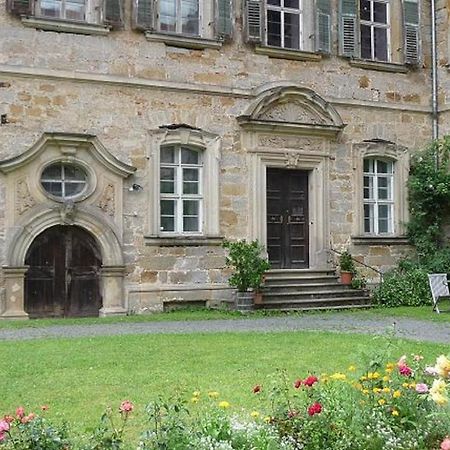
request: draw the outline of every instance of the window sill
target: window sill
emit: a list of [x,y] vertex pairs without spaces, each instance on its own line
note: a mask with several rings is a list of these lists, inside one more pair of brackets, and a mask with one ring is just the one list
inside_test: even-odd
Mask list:
[[101,35],[103,36],[109,34],[110,30],[108,26],[87,23],[73,22],[53,19],[33,17],[22,17],[22,24],[27,27],[35,28],[40,30],[61,32],[78,34],[93,35]]
[[404,236],[352,236],[352,243],[356,245],[411,245],[411,244],[408,238]]
[[255,46],[255,53],[268,56],[272,58],[286,59],[304,61],[319,61],[322,59],[322,55],[317,53],[310,52],[298,50],[292,50],[266,46]]
[[220,49],[222,46],[222,41],[218,40],[208,39],[200,37],[196,37],[181,35],[176,35],[152,32],[146,30],[145,34],[146,40],[152,42],[161,42],[169,46],[179,47],[191,49],[196,49],[200,50],[208,48],[213,49]]
[[398,73],[407,73],[409,70],[408,66],[403,64],[386,62],[365,60],[359,59],[350,59],[349,62],[350,66],[359,68],[368,69],[385,72]]
[[175,236],[171,237],[161,236],[145,236],[145,245],[150,246],[168,247],[183,246],[218,246],[222,245],[223,237],[217,236]]

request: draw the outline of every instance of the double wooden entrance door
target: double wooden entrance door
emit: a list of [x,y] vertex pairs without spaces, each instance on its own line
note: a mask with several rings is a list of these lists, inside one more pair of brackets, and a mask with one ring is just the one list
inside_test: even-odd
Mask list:
[[309,237],[308,214],[308,172],[304,171],[272,168],[267,168],[267,247],[269,258],[272,268],[309,268]]
[[101,264],[101,256],[95,239],[88,233],[82,229],[75,226],[54,226],[45,231],[35,239],[28,251],[25,263],[29,266],[25,282],[25,310],[32,318],[41,317],[76,317],[97,316],[102,304],[99,286],[99,275]]

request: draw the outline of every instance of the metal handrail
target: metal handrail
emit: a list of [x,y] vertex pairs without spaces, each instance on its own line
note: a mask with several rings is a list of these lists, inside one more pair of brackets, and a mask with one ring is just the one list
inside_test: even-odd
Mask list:
[[[382,272],[374,267],[367,264],[358,260],[351,255],[350,254],[351,259],[356,263],[361,265],[377,273],[380,278],[380,284],[384,283],[383,282],[383,272]],[[329,253],[334,253],[340,256],[341,254],[342,256],[343,252],[338,251],[330,247],[328,250]]]

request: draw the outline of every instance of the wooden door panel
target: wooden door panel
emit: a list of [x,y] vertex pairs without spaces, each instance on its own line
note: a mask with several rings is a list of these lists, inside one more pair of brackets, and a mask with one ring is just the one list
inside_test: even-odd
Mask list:
[[267,246],[270,264],[274,268],[307,268],[309,264],[308,190],[308,172],[282,169],[267,169]]

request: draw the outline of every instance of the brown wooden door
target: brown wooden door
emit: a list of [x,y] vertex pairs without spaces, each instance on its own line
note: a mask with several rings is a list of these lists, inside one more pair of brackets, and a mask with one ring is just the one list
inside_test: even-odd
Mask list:
[[267,247],[270,263],[273,268],[309,268],[309,237],[308,214],[308,173],[304,171],[268,168],[267,173]]
[[102,304],[99,286],[99,272],[101,265],[101,256],[94,238],[88,233],[82,229],[74,226],[54,226],[45,231],[35,239],[28,251],[25,263],[30,266],[26,275],[25,288],[25,310],[32,318],[41,317],[76,317],[97,316]]

